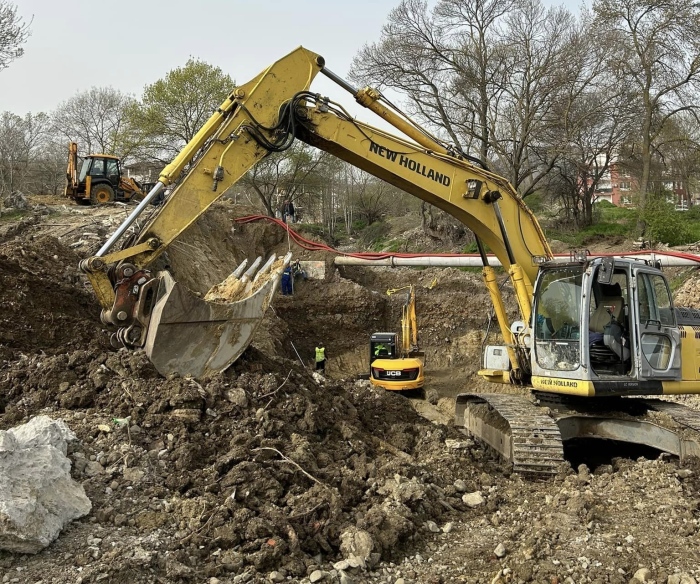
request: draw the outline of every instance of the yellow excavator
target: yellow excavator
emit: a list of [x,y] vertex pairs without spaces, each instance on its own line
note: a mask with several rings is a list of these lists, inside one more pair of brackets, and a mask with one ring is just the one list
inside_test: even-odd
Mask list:
[[91,154],[81,158],[80,170],[78,170],[78,144],[70,141],[64,195],[82,205],[110,203],[116,201],[128,201],[135,197],[141,197],[145,196],[140,184],[132,178],[122,174],[121,162],[118,157],[105,154]]
[[[228,367],[250,342],[286,259],[268,261],[262,281],[237,271],[228,283],[235,294],[219,294],[214,302],[196,298],[166,272],[152,273],[148,267],[225,191],[269,153],[287,149],[296,138],[332,154],[448,212],[473,231],[484,266],[483,275],[500,327],[501,344],[486,347],[480,375],[491,382],[521,386],[524,393],[462,393],[456,400],[456,422],[500,452],[521,473],[554,473],[563,461],[563,442],[579,437],[595,437],[645,444],[683,457],[700,454],[700,414],[684,406],[648,396],[700,393],[700,311],[674,307],[666,277],[655,265],[623,258],[593,258],[578,254],[563,262],[555,261],[539,223],[507,180],[489,171],[483,163],[426,131],[371,88],[357,89],[328,69],[322,56],[300,47],[232,91],[183,151],[163,171],[156,186],[98,252],[81,263],[103,307],[103,322],[118,326],[117,341],[129,347],[143,348],[161,372],[199,376]],[[397,130],[400,137],[357,120],[338,103],[308,89],[318,73],[325,75]],[[500,260],[513,287],[521,318],[509,322],[496,271],[489,264],[488,249]],[[175,188],[135,237],[112,249],[152,199],[168,184]],[[469,296],[464,295],[464,310],[470,310]]]
[[388,290],[386,294],[390,296],[396,293],[408,289],[406,301],[402,306],[401,327],[401,338],[399,343],[398,333],[384,332],[377,332],[372,334],[370,338],[370,381],[372,385],[388,390],[397,391],[418,390],[423,388],[424,382],[424,353],[418,348],[415,291],[414,286],[410,285],[404,287]]

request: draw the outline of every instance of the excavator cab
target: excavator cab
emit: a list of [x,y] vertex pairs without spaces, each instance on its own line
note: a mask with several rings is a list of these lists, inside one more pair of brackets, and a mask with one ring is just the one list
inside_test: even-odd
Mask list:
[[392,359],[397,356],[397,346],[398,342],[396,333],[379,332],[371,335],[370,342],[370,363],[379,358]]
[[398,334],[389,332],[378,332],[371,335],[370,342],[370,381],[373,385],[387,390],[400,391],[419,389],[423,387],[424,380],[422,360],[414,357],[401,357],[399,348]]
[[560,393],[584,395],[625,395],[661,393],[661,380],[680,380],[680,336],[667,282],[660,270],[648,264],[629,260],[612,260],[608,258],[599,258],[590,262],[552,265],[541,268],[534,291],[532,371],[534,387]]
[[421,389],[424,383],[423,362],[424,353],[418,349],[416,316],[415,309],[415,288],[410,285],[401,288],[388,290],[386,294],[391,295],[403,290],[408,290],[405,301],[402,306],[401,329],[401,337],[396,333],[375,333],[370,336],[370,382],[375,386],[390,390],[399,391]]

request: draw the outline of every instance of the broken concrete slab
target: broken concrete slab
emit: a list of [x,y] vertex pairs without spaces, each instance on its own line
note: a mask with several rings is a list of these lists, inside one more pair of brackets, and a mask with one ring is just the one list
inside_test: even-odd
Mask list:
[[27,423],[7,431],[0,431],[0,549],[20,553],[37,553],[50,544],[68,523],[90,512],[91,504],[82,486],[73,480],[70,475],[71,461],[66,457],[68,443],[76,437],[63,421],[50,419],[46,416],[38,416]]

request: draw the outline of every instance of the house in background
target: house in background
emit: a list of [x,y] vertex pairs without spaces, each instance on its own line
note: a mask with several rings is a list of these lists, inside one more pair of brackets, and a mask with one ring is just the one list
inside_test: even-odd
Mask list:
[[126,172],[128,177],[134,179],[141,185],[143,189],[148,190],[154,186],[157,181],[160,174],[164,167],[162,164],[150,162],[137,162],[122,166]]
[[[616,162],[612,162],[600,180],[594,193],[594,202],[607,201],[617,206],[634,206],[633,196],[635,192],[636,181],[625,168]],[[663,181],[663,186],[666,191],[673,194],[669,197],[669,202],[674,203],[677,210],[687,210],[690,205],[700,204],[700,194],[690,200],[683,181],[665,177]]]

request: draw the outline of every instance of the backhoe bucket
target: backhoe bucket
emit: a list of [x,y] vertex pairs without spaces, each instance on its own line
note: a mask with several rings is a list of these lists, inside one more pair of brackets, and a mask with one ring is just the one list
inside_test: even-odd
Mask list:
[[162,375],[175,374],[199,378],[222,371],[232,364],[248,347],[274,295],[284,268],[289,264],[291,253],[283,258],[277,259],[273,255],[253,278],[254,273],[261,262],[261,257],[241,276],[244,264],[223,282],[211,289],[204,299],[197,297],[184,286],[176,282],[168,272],[160,272],[157,277],[160,281],[152,311],[144,348],[150,360]]

